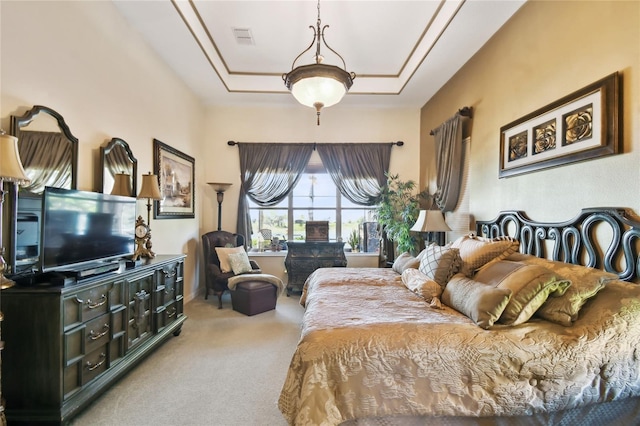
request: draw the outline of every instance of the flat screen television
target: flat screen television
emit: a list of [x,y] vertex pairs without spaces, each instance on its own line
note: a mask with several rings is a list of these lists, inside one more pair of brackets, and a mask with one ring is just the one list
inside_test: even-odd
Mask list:
[[40,272],[61,271],[78,271],[134,254],[134,235],[136,212],[136,198],[92,192],[46,187],[43,194],[41,231]]

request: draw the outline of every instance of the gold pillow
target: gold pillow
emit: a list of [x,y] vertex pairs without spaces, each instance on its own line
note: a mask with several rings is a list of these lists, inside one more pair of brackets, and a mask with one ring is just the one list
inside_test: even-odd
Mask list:
[[512,290],[512,296],[498,322],[509,325],[517,325],[528,321],[550,296],[559,296],[565,293],[571,282],[559,276],[552,271],[540,265],[529,265],[522,263],[503,260],[494,262],[484,267],[474,276],[474,280],[499,288]]
[[550,321],[566,326],[570,326],[578,319],[580,310],[586,302],[604,288],[607,283],[619,279],[616,274],[593,268],[540,258],[532,255],[516,253],[509,258],[528,264],[535,264],[544,266],[561,276],[570,280],[572,284],[561,297],[551,297],[537,310],[536,315]]
[[486,238],[477,236],[473,234],[469,234],[459,238],[451,244],[451,247],[458,249],[463,263],[463,268],[462,272],[471,277],[478,269],[492,261],[496,261],[504,259],[519,250],[519,241],[509,237]]
[[498,288],[472,280],[461,273],[453,276],[449,281],[442,294],[442,302],[465,315],[475,322],[479,326],[485,329],[490,328],[500,317],[511,297],[511,290]]
[[407,268],[402,274],[402,281],[407,288],[416,294],[424,298],[428,303],[432,302],[434,298],[439,298],[442,292],[442,287],[436,282],[426,276],[417,269]]
[[224,273],[232,272],[232,269],[229,258],[229,254],[234,253],[241,253],[245,252],[244,246],[239,247],[215,247],[216,253],[220,262],[220,270]]
[[410,268],[417,269],[420,263],[420,260],[412,256],[408,252],[404,252],[398,256],[394,261],[392,268],[396,273],[402,274],[406,269]]

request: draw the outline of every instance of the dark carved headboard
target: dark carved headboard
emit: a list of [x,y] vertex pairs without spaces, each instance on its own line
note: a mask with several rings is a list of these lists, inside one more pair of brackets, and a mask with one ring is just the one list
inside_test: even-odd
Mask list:
[[476,230],[478,235],[487,237],[510,236],[519,240],[521,252],[539,257],[597,268],[618,274],[622,280],[637,282],[640,274],[640,265],[638,257],[638,247],[640,243],[640,222],[631,209],[614,207],[584,208],[579,215],[566,222],[536,222],[528,218],[523,211],[503,211],[495,219],[488,221],[477,221]]

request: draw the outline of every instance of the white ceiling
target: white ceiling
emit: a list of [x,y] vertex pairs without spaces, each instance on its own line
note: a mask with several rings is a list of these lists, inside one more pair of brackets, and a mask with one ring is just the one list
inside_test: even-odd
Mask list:
[[[311,44],[318,13],[316,0],[176,0],[132,1],[113,0],[116,7],[159,55],[206,105],[292,104],[296,103],[283,84],[282,74],[291,71],[293,60]],[[323,0],[320,5],[321,26],[330,25],[325,31],[325,42],[343,57],[348,71],[357,74],[353,86],[342,103],[357,106],[422,107],[527,0]],[[234,29],[249,30],[252,37],[250,44],[240,44],[234,36]],[[325,63],[342,66],[341,60],[322,45],[321,52],[325,57]],[[312,63],[316,45],[296,62],[296,66]]]

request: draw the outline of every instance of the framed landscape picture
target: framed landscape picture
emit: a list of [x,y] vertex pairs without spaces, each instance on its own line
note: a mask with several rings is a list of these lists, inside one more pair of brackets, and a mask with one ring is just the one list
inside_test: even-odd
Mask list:
[[153,142],[154,160],[154,174],[158,175],[160,191],[162,199],[154,201],[154,218],[161,219],[184,218],[195,218],[195,210],[194,188],[195,180],[195,159],[154,138]]
[[618,153],[620,144],[621,115],[620,110],[620,86],[618,73],[616,72],[553,103],[531,113],[501,128],[499,178],[506,177]]

